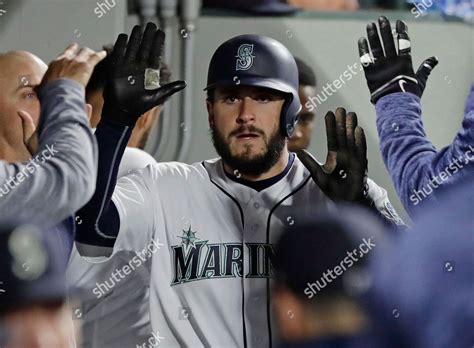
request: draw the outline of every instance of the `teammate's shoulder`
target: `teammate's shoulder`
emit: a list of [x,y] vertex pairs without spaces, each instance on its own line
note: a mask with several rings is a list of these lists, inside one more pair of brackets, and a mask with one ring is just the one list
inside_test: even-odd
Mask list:
[[193,177],[200,178],[207,176],[206,172],[201,162],[197,162],[192,164],[174,161],[168,162],[160,162],[149,165],[147,169],[153,177],[173,177],[185,179],[189,179]]
[[157,163],[154,157],[149,154],[143,150],[136,148],[126,147],[120,165],[119,170],[118,177],[122,177],[135,170],[144,168],[148,165]]

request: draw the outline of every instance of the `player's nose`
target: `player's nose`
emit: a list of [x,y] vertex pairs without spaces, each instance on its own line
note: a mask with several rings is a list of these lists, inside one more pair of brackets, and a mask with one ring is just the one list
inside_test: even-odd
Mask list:
[[240,107],[239,114],[237,119],[237,123],[242,124],[243,124],[255,121],[255,111],[254,102],[252,98],[248,97],[244,97],[242,100]]

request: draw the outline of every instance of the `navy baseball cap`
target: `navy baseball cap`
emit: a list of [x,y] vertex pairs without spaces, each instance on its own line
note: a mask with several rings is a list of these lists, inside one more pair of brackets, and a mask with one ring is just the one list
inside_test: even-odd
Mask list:
[[61,302],[66,298],[67,294],[65,279],[66,264],[62,253],[58,251],[52,234],[31,225],[21,225],[11,228],[0,228],[0,314],[23,306],[36,303]]
[[[350,206],[341,206],[337,212],[311,216],[306,216],[295,218],[299,223],[286,227],[275,248],[273,264],[277,284],[286,286],[295,294],[307,299],[338,295],[352,297],[358,297],[364,294],[370,286],[371,281],[368,269],[372,248],[376,248],[379,243],[383,243],[383,234],[384,228],[372,214],[364,209]],[[323,276],[329,270],[337,270],[328,282]],[[315,294],[308,298],[308,288]]]
[[204,5],[209,7],[226,8],[243,11],[256,15],[286,15],[293,14],[300,9],[289,4],[284,0],[235,0],[231,1],[219,0],[205,0]]

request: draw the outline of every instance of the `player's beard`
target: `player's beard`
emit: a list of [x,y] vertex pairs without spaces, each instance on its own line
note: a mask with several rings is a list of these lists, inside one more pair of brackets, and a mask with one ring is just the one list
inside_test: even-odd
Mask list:
[[268,138],[259,130],[251,126],[232,132],[241,132],[245,130],[250,132],[254,132],[260,134],[264,141],[266,148],[265,152],[251,157],[247,154],[250,150],[250,144],[246,153],[239,155],[233,155],[231,152],[229,143],[226,139],[223,134],[218,131],[215,127],[211,127],[212,141],[217,152],[221,157],[224,163],[235,170],[244,175],[257,176],[269,171],[279,160],[285,145],[285,137],[281,135],[278,128]]

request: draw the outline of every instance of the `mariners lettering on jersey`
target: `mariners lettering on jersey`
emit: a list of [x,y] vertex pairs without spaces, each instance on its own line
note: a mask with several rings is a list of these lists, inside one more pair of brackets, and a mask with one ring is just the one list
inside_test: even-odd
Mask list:
[[183,236],[178,236],[182,241],[180,245],[171,246],[173,261],[173,277],[171,285],[175,285],[193,281],[216,278],[237,277],[243,277],[243,266],[247,271],[245,277],[250,278],[266,278],[271,277],[272,273],[271,268],[271,261],[273,257],[273,246],[269,244],[259,243],[245,243],[246,250],[248,251],[249,259],[248,264],[243,265],[243,247],[242,243],[220,243],[214,244],[208,243],[208,240],[201,240],[196,237],[196,233],[190,226],[188,230],[183,230]]

